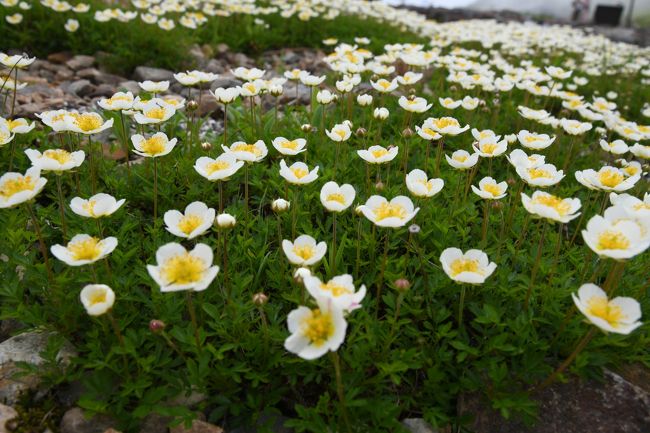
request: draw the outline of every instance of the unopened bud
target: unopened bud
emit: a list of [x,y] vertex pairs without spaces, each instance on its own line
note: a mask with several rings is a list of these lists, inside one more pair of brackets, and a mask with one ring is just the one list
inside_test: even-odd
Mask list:
[[510,186],[512,186],[516,184],[516,179],[512,178],[508,178],[507,180],[507,184]]
[[280,198],[275,200],[274,200],[271,205],[273,211],[277,213],[281,213],[287,211],[290,207],[290,202],[284,199]]
[[262,306],[266,304],[267,303],[269,298],[265,293],[261,292],[257,293],[255,293],[252,298],[253,302],[254,303],[258,306]]
[[213,146],[212,143],[208,142],[202,142],[201,145],[202,149],[206,151],[211,150]]
[[311,124],[305,124],[301,125],[301,130],[306,133],[307,133],[311,132],[313,128]]
[[190,111],[196,111],[199,107],[198,103],[196,101],[192,100],[187,103],[187,110]]
[[419,233],[421,229],[419,225],[415,224],[412,224],[408,227],[409,233],[416,234],[418,234]]
[[223,214],[218,215],[216,219],[216,222],[219,228],[226,229],[233,228],[236,224],[236,219],[235,217],[231,215],[226,213],[221,213]]
[[379,191],[383,190],[385,186],[383,182],[379,181],[375,184],[375,188]]
[[492,200],[490,204],[492,209],[494,209],[498,210],[503,208],[503,204],[501,201],[497,200]]
[[411,138],[413,135],[413,131],[409,126],[402,131],[402,136],[405,138]]
[[357,137],[364,137],[366,135],[367,131],[367,130],[361,127],[357,129],[355,133]]
[[395,280],[394,282],[395,288],[401,292],[405,292],[409,289],[411,284],[409,280],[402,278]]
[[303,283],[304,278],[311,276],[311,272],[308,268],[302,267],[301,267],[297,269],[296,270],[293,275],[294,281],[299,284]]
[[357,216],[362,216],[363,214],[363,213],[361,209],[361,205],[355,207],[354,211]]
[[157,333],[162,331],[165,329],[166,325],[163,321],[155,319],[152,319],[149,323],[149,328],[151,332]]

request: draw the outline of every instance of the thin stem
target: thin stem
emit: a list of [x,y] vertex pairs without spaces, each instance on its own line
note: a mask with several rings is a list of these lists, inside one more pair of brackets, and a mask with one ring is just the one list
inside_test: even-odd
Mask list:
[[88,134],[88,150],[90,166],[91,178],[91,186],[92,194],[95,195],[96,193],[96,162],[93,156],[92,139],[92,135]]
[[299,187],[295,187],[293,195],[293,203],[291,204],[292,212],[292,239],[296,239],[297,214],[298,201],[299,197]]
[[548,223],[544,219],[541,224],[542,224],[542,228],[537,250],[535,261],[532,271],[530,281],[525,300],[525,309],[528,310],[530,299],[532,292],[533,284],[534,286],[536,276],[540,266],[541,258],[543,249],[546,230]]
[[122,143],[123,141],[123,149],[125,153],[126,162],[127,168],[127,175],[129,183],[131,182],[131,171],[129,153],[129,149],[127,133],[126,123],[123,112],[124,111],[120,110],[120,115],[122,130],[123,138]]
[[350,421],[348,416],[347,409],[345,401],[345,396],[341,372],[339,356],[337,352],[330,352],[332,361],[335,369],[336,383],[337,389],[337,393],[341,410],[348,433],[352,433]]
[[245,214],[248,215],[249,205],[249,164],[247,161],[244,165],[245,181]]
[[334,211],[333,215],[332,230],[332,246],[330,252],[331,257],[330,258],[330,264],[332,275],[336,275],[336,261],[337,239],[337,217],[338,213]]
[[390,244],[389,240],[391,232],[387,231],[385,237],[384,246],[384,250],[381,268],[378,282],[376,290],[377,310],[377,316],[380,310],[381,302],[381,293],[384,282],[384,276],[386,267],[389,248]]
[[228,277],[228,241],[227,230],[223,230],[222,233],[223,241],[223,245],[222,264],[224,275],[224,285],[226,289],[226,295],[229,302],[231,297],[231,291],[229,282]]
[[61,172],[58,172],[55,177],[56,177],[57,189],[59,204],[61,221],[61,225],[63,234],[63,240],[67,240],[68,237],[67,232],[67,226],[65,216],[65,206],[62,188],[61,176],[62,176]]
[[36,232],[39,243],[40,249],[44,259],[44,262],[48,276],[49,284],[53,286],[54,282],[53,273],[50,265],[48,251],[45,243],[43,238],[41,228],[39,223],[34,212],[31,202],[27,202],[26,206],[32,220],[32,223]]
[[196,313],[193,301],[193,291],[186,291],[186,300],[189,314],[194,332],[195,341],[196,347],[198,352],[201,353],[202,349],[200,340],[199,329],[196,318]]
[[487,234],[487,230],[489,217],[489,202],[488,200],[484,200],[483,213],[482,235],[482,244],[486,243]]
[[461,290],[460,295],[458,312],[457,317],[458,326],[461,327],[463,323],[464,304],[465,300],[466,291],[466,287],[463,283],[463,285],[461,285]]
[[158,186],[157,163],[157,159],[155,156],[153,159],[153,168],[154,174],[153,172],[154,182],[154,188],[153,192],[154,198],[153,196],[154,204],[154,224],[156,223],[157,217],[157,204]]
[[228,104],[225,104],[224,107],[224,135],[223,133],[224,141],[223,145],[227,146],[227,137],[228,117]]
[[224,205],[224,198],[223,185],[223,181],[218,181],[219,187],[219,212],[220,214],[223,213]]
[[361,225],[362,221],[361,217],[358,217],[357,228],[357,234],[356,251],[355,276],[359,275],[360,260],[361,248]]
[[545,381],[535,388],[536,391],[542,390],[552,384],[558,376],[568,368],[578,355],[587,345],[593,337],[595,333],[596,329],[592,327],[578,343],[575,348],[573,352],[567,358]]
[[440,165],[441,157],[443,152],[444,144],[444,137],[442,137],[438,142],[438,146],[436,156],[436,161],[435,170],[436,176],[439,176],[440,172]]
[[19,67],[15,66],[14,75],[14,85],[12,103],[11,116],[9,117],[13,118],[15,111],[16,100],[18,83],[18,71]]

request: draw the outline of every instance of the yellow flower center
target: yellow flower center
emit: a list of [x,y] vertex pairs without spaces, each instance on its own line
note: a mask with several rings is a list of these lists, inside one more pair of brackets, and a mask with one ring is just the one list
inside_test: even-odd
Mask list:
[[459,162],[465,162],[468,158],[468,156],[464,155],[455,155],[457,156],[453,156],[452,160],[453,159]]
[[450,265],[452,276],[455,276],[461,273],[465,272],[469,272],[482,274],[482,272],[479,268],[479,264],[477,260],[473,259],[457,258],[459,259],[454,260]]
[[8,120],[8,126],[10,130],[12,130],[17,127],[22,126],[25,124],[21,119],[17,119],[15,120]]
[[296,150],[298,146],[298,143],[294,140],[290,141],[286,141],[281,144],[281,147],[288,149]]
[[309,171],[303,168],[299,168],[301,167],[297,168],[290,169],[296,178],[300,179],[304,177],[309,174]]
[[436,119],[434,122],[437,128],[442,129],[443,129],[450,126],[459,126],[459,124],[457,120],[453,118],[439,118],[441,119]]
[[550,173],[546,170],[538,168],[532,168],[534,169],[529,169],[528,172],[530,176],[532,179],[543,178],[550,178],[552,177]]
[[611,304],[606,297],[596,296],[592,296],[587,303],[587,312],[589,315],[597,317],[606,321],[612,326],[617,326],[621,319],[625,317],[620,306]]
[[97,304],[105,303],[106,301],[106,291],[102,290],[97,290],[93,292],[88,296],[88,300],[91,307]]
[[147,118],[161,120],[165,117],[165,110],[161,107],[157,107],[159,108],[154,108],[144,113]]
[[342,295],[349,294],[353,293],[347,288],[337,284],[330,281],[331,282],[321,284],[320,288],[327,291],[331,292],[334,297],[338,297]]
[[101,254],[101,250],[100,245],[101,241],[96,238],[93,237],[69,244],[67,248],[70,252],[74,260],[94,260],[98,258]]
[[639,172],[639,168],[631,165],[628,166],[622,169],[628,176],[632,176],[638,173]]
[[600,250],[623,250],[627,249],[630,245],[630,240],[622,233],[618,231],[606,230],[599,235],[598,239],[597,248]]
[[617,170],[606,170],[598,174],[599,179],[601,184],[610,188],[615,187],[618,185],[624,180],[624,176]]
[[12,196],[23,191],[30,191],[34,189],[36,185],[36,181],[30,177],[32,176],[20,176],[20,177],[13,179],[8,180],[3,183],[5,184],[0,185],[0,197],[7,198]]
[[345,198],[343,194],[339,193],[332,193],[327,196],[326,201],[334,201],[339,203],[343,205],[344,203],[345,205]]
[[161,136],[155,136],[148,139],[143,140],[140,145],[143,152],[149,154],[147,155],[154,156],[163,153],[165,150],[165,139]]
[[313,257],[314,253],[314,248],[310,245],[298,246],[300,245],[294,245],[293,249],[293,253],[304,260],[307,260]]
[[488,183],[483,186],[483,190],[489,193],[494,197],[498,196],[502,194],[501,188],[495,183]]
[[165,280],[172,284],[185,284],[198,282],[202,279],[205,268],[205,263],[201,258],[195,257],[186,252],[169,259],[161,266],[161,274]]
[[214,172],[219,171],[226,169],[230,167],[230,165],[228,162],[222,161],[217,160],[206,165],[206,170],[209,175],[213,174]]
[[485,143],[480,146],[483,153],[488,154],[493,154],[496,149],[497,149],[498,145],[495,143]]
[[44,152],[43,156],[50,159],[56,160],[60,165],[64,165],[65,163],[70,161],[72,158],[71,154],[67,151],[62,149],[49,149]]
[[94,200],[90,200],[82,204],[82,208],[87,212],[89,213],[89,215],[93,217],[96,216],[94,212],[94,208],[96,204],[96,201]]
[[242,143],[235,145],[232,149],[233,151],[240,152],[245,152],[254,154],[256,156],[260,156],[263,152],[257,147],[253,144],[246,144]]
[[533,200],[532,199],[532,203],[539,204],[550,207],[556,210],[560,216],[566,215],[570,210],[570,204],[566,201],[556,196],[548,194],[550,195],[540,195]]
[[570,107],[574,108],[578,107],[582,105],[582,101],[578,100],[571,100],[569,103]]
[[541,138],[536,136],[528,135],[530,136],[525,137],[525,141],[529,143],[540,141],[541,141]]
[[333,132],[336,134],[342,139],[345,137],[346,133],[346,131],[342,129],[338,129]]
[[385,149],[377,149],[379,150],[375,150],[371,151],[371,155],[372,154],[374,158],[378,159],[388,154],[389,152]]
[[434,130],[425,127],[424,129],[423,127],[423,132],[428,135],[433,136],[435,136],[437,134]]
[[385,90],[389,88],[391,84],[392,83],[386,80],[379,80],[377,84]]
[[72,116],[74,117],[76,125],[83,131],[87,132],[95,130],[101,127],[104,121],[98,116],[91,113],[79,114],[73,113]]
[[642,210],[650,210],[650,203],[640,203],[632,207],[637,211]]
[[407,215],[406,211],[403,206],[397,204],[393,204],[386,202],[380,205],[373,211],[376,217],[377,222],[387,218],[395,218],[404,219]]
[[302,323],[302,327],[303,335],[310,340],[311,343],[316,346],[322,346],[334,333],[335,329],[333,319],[331,313],[323,313],[318,309],[311,310],[311,315],[305,318]]
[[178,228],[184,233],[188,235],[194,231],[198,227],[203,223],[203,218],[197,215],[191,214],[182,217],[178,224]]

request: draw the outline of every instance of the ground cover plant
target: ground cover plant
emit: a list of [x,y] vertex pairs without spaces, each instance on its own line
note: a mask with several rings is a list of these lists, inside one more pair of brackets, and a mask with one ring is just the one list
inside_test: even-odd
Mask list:
[[[185,87],[183,98],[169,95],[170,82],[141,82],[139,95],[123,91],[100,101],[93,113],[64,109],[40,113],[37,121],[15,118],[15,95],[22,90],[21,73],[34,59],[28,55],[0,54],[6,72],[2,80],[4,117],[0,122],[0,227],[2,319],[16,319],[30,329],[52,331],[44,365],[36,369],[47,385],[80,381],[85,391],[77,404],[91,413],[111,414],[124,431],[135,431],[149,413],[172,415],[180,423],[203,411],[210,422],[231,427],[252,424],[270,414],[284,414],[296,431],[399,431],[404,417],[421,416],[434,426],[462,428],[468,421],[459,403],[467,394],[479,394],[505,417],[536,418],[535,393],[572,374],[597,379],[603,367],[629,362],[650,363],[648,327],[640,321],[649,304],[650,195],[645,171],[650,157],[647,78],[650,72],[648,51],[567,28],[484,21],[438,24],[416,20],[412,25],[428,43],[373,44],[361,28],[354,37],[326,39],[328,72],[232,68],[241,85],[211,91],[223,110],[223,130],[205,130],[196,100],[218,75],[200,71],[179,72],[174,79]],[[67,341],[78,355],[65,367],[55,354]],[[204,394],[198,408],[169,402],[192,393]],[[309,89],[312,101],[306,107],[290,98],[300,85]],[[105,154],[120,148],[132,158],[116,162]]]

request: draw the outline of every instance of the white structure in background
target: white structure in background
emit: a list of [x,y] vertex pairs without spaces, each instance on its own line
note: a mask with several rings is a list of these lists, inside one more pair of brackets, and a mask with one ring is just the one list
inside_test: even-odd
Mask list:
[[[502,10],[506,9],[527,14],[542,14],[556,17],[562,19],[570,20],[573,14],[573,0],[383,0],[386,2],[395,5],[405,4],[425,7],[430,6],[452,8],[465,8],[477,10]],[[583,16],[584,21],[592,21],[598,6],[623,6],[620,23],[624,25],[627,21],[630,6],[634,6],[632,20],[637,18],[650,16],[650,0],[582,0],[589,4],[588,10]]]

